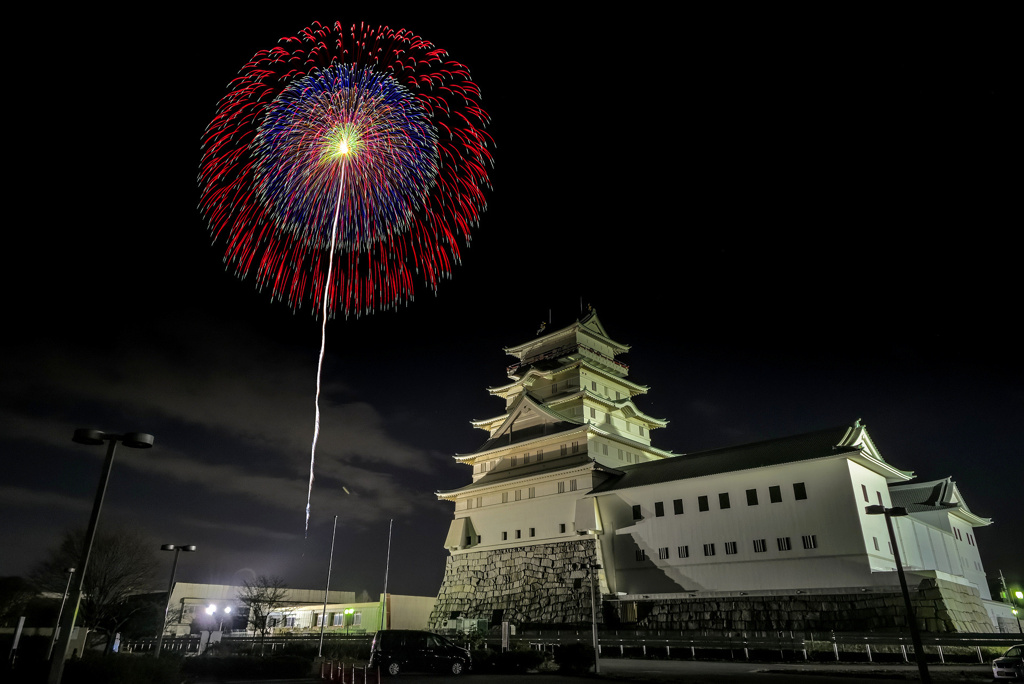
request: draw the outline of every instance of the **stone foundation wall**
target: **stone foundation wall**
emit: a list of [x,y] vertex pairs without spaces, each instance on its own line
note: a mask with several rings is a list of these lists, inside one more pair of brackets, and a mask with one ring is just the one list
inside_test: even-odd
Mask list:
[[[890,593],[822,594],[720,598],[665,599],[637,604],[638,625],[647,628],[720,632],[745,631],[848,631],[891,630],[907,626],[903,595],[897,591]],[[927,632],[990,632],[994,631],[976,590],[942,580],[926,579],[910,594],[920,629]]]
[[454,611],[464,618],[491,620],[495,610],[504,610],[503,618],[515,624],[556,624],[589,622],[591,618],[590,587],[586,566],[596,562],[596,551],[593,539],[580,539],[570,541],[456,554],[448,557],[443,581],[429,623],[432,629],[442,629]]

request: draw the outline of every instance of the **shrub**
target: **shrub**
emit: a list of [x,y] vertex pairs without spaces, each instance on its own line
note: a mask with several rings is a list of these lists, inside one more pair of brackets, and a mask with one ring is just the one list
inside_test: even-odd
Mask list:
[[559,672],[565,674],[581,674],[589,672],[594,663],[594,652],[591,645],[580,643],[559,646],[555,649],[554,658],[559,667]]

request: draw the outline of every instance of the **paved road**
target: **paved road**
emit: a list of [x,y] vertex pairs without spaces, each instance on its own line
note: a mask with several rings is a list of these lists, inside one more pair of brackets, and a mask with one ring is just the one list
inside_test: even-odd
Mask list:
[[[651,684],[874,684],[886,681],[918,681],[917,670],[915,665],[827,664],[760,664],[754,663],[656,660],[606,659],[602,661],[602,679],[610,684],[626,683]],[[390,684],[534,684],[583,684],[599,681],[592,677],[567,677],[549,674],[507,675],[470,675],[463,677],[423,674],[404,674],[397,678],[385,678],[380,681]],[[930,670],[933,681],[945,684],[953,682],[991,682],[991,670],[987,665],[931,665]],[[258,684],[298,684],[299,680],[272,682],[264,680]],[[376,676],[368,678],[369,684],[377,684]],[[238,681],[229,684],[249,684]],[[360,673],[357,683],[363,681]]]

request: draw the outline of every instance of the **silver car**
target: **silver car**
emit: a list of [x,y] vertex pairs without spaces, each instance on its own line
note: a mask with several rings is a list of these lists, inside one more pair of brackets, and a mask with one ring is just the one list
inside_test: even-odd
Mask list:
[[1010,648],[1003,656],[992,661],[993,677],[997,679],[1001,678],[1020,679],[1024,679],[1024,658],[1021,657],[1024,652],[1024,644],[1019,644]]

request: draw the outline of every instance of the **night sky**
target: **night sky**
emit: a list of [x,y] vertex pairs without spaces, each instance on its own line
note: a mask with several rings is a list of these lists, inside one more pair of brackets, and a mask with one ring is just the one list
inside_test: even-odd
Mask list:
[[[1024,392],[1018,351],[1021,285],[1018,248],[1020,123],[1011,105],[1020,95],[1007,17],[746,14],[734,7],[715,15],[569,15],[523,7],[492,16],[434,6],[326,4],[305,11],[168,11],[166,15],[42,17],[17,26],[7,94],[16,177],[6,196],[6,309],[0,399],[2,575],[26,574],[67,529],[86,525],[105,449],[71,443],[75,427],[153,433],[153,450],[119,449],[100,525],[137,527],[158,544],[197,544],[178,566],[179,581],[237,584],[255,574],[281,575],[292,588],[324,585],[333,516],[340,516],[332,588],[379,593],[383,586],[389,519],[394,521],[389,591],[434,596],[443,575],[451,507],[432,493],[469,483],[470,472],[450,457],[477,448],[487,436],[468,421],[500,414],[504,405],[485,390],[506,383],[504,347],[527,341],[548,317],[557,330],[593,304],[613,339],[629,344],[630,379],[652,388],[639,407],[671,423],[653,434],[654,445],[679,454],[864,421],[885,459],[927,481],[953,475],[972,510],[996,523],[976,532],[987,571],[1022,581],[1021,438]],[[319,19],[408,27],[472,68],[497,145],[488,210],[452,278],[400,310],[328,322],[317,475],[308,540],[303,529],[320,327],[307,308],[295,313],[227,272],[196,207],[200,137],[229,81],[253,53]]]

